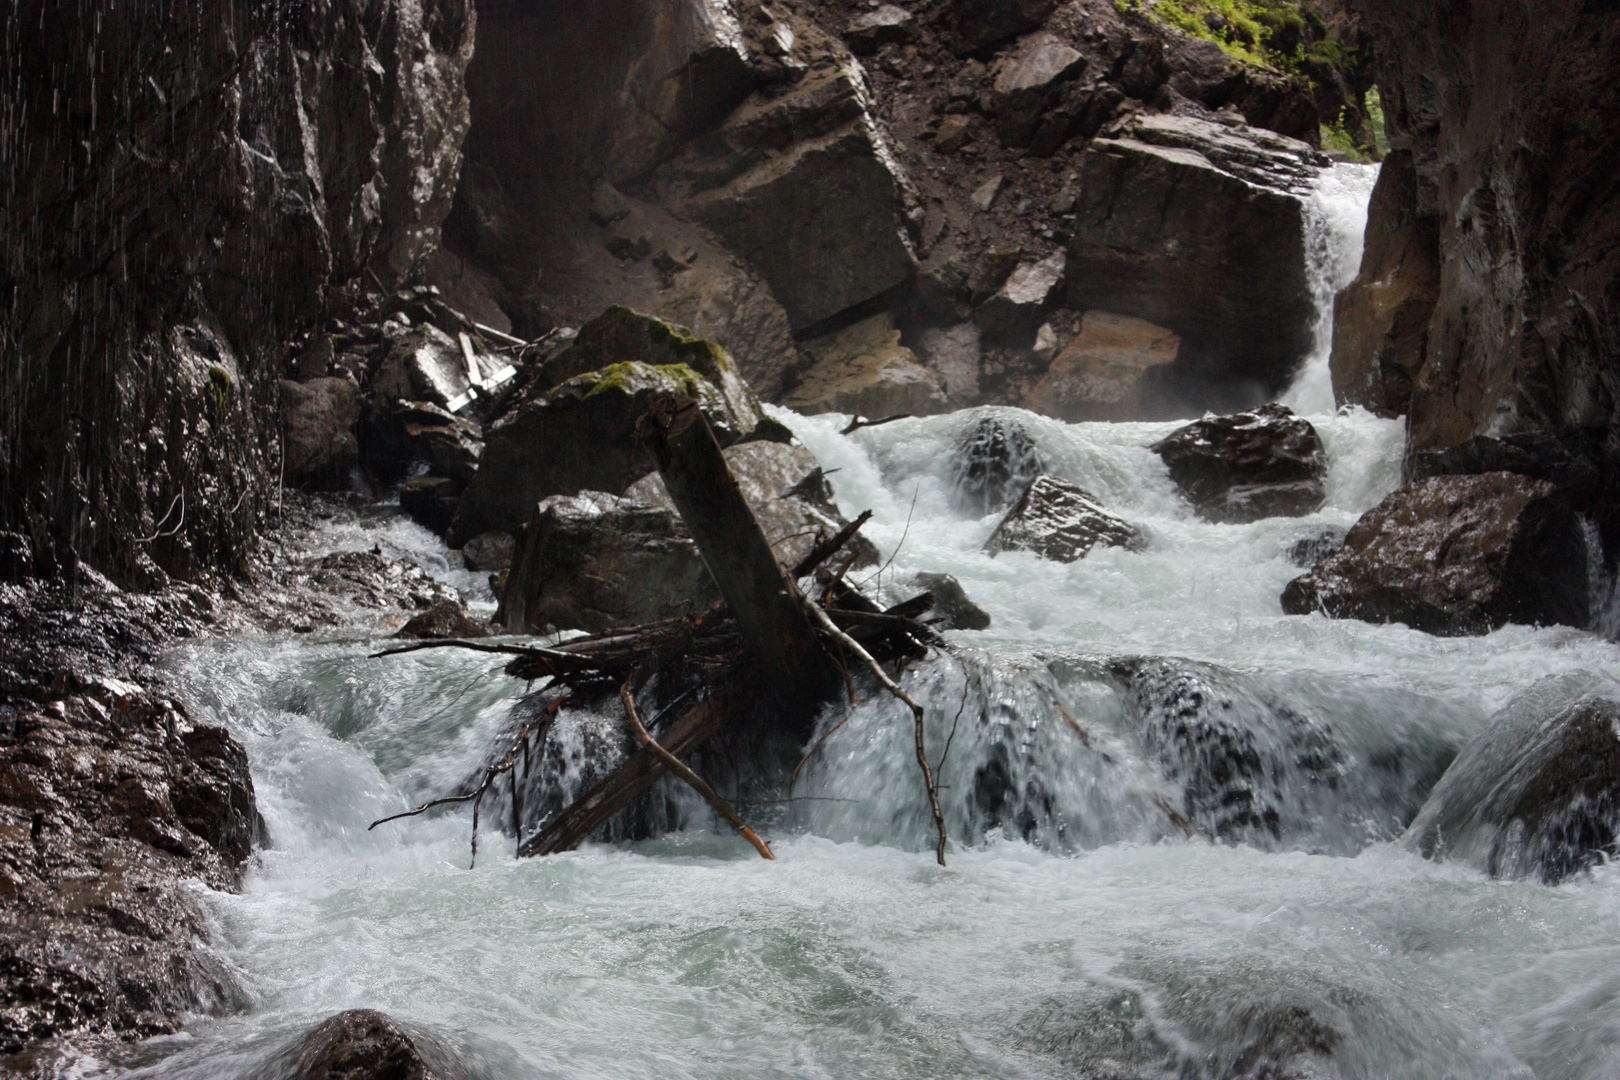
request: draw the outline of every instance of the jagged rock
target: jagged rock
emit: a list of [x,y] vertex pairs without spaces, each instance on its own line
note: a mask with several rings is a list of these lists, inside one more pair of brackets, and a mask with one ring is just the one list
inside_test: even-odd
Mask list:
[[360,417],[360,394],[358,386],[349,378],[315,378],[304,383],[282,380],[281,386],[284,480],[297,485],[311,484],[323,487],[347,487],[349,470],[359,463],[359,446],[354,429]]
[[1050,109],[1055,93],[1064,82],[1079,75],[1086,68],[1086,59],[1081,53],[1051,33],[1041,32],[1022,40],[1016,49],[1002,59],[993,87],[997,132],[1006,147],[1022,147],[1030,144],[1043,117]]
[[362,461],[372,474],[385,482],[396,480],[425,465],[430,475],[456,480],[458,491],[470,484],[479,466],[483,451],[483,432],[479,425],[430,402],[394,400],[375,403],[363,428]]
[[1325,727],[1285,704],[1257,692],[1235,676],[1214,666],[1185,661],[1153,661],[1142,664],[1131,676],[1129,692],[1147,747],[1158,758],[1166,778],[1184,790],[1182,813],[1199,832],[1211,838],[1267,845],[1310,832],[1314,810],[1312,792],[1334,789],[1347,769],[1343,753]]
[[471,617],[463,604],[456,600],[443,600],[433,605],[426,611],[410,619],[401,629],[396,636],[403,638],[428,639],[473,638],[488,636],[491,632],[488,625]]
[[463,546],[463,556],[468,569],[476,571],[504,571],[510,567],[514,555],[516,540],[511,534],[498,531],[489,531],[472,538]]
[[1287,558],[1293,565],[1308,569],[1340,551],[1344,546],[1347,530],[1334,527],[1326,527],[1286,543]]
[[850,61],[825,65],[787,94],[739,109],[720,129],[704,137],[670,167],[675,183],[690,192],[682,212],[717,233],[730,251],[745,258],[761,275],[786,310],[794,330],[804,329],[878,295],[909,279],[917,266],[906,220],[915,195],[869,112],[858,64]]
[[1051,362],[1046,373],[1025,398],[1024,405],[1031,410],[1070,422],[1146,419],[1151,411],[1154,384],[1165,376],[1179,353],[1180,337],[1147,321],[1101,311],[1089,311],[1084,315],[1081,331]]
[[1043,259],[1023,264],[1014,269],[1000,289],[975,311],[975,321],[992,340],[1007,341],[1022,339],[1026,344],[1044,320],[1046,311],[1059,299],[1066,263],[1066,254],[1060,250]]
[[1615,856],[1620,828],[1620,685],[1607,678],[1582,673],[1548,677],[1512,701],[1464,748],[1436,786],[1408,830],[1402,843],[1426,856],[1463,861],[1495,877],[1533,878],[1550,885]]
[[992,623],[991,616],[969,598],[959,581],[954,576],[936,573],[918,573],[913,579],[916,585],[932,594],[934,601],[933,612],[945,619],[941,629],[982,630],[988,629]]
[[1366,622],[1398,622],[1439,635],[1483,634],[1505,623],[1560,623],[1583,628],[1589,618],[1586,543],[1581,522],[1551,484],[1510,473],[1485,473],[1480,476],[1441,476],[1398,490],[1355,522],[1342,550],[1283,588],[1283,611],[1294,616],[1320,611],[1336,619],[1360,619]]
[[644,505],[596,491],[583,491],[576,495],[556,495],[540,501],[520,543],[495,622],[518,634],[570,628],[598,632],[615,627],[636,625],[684,612],[693,614],[720,597],[695,546],[672,509]]
[[1027,490],[1031,482],[1047,468],[1031,437],[1018,425],[995,416],[986,416],[964,434],[958,444],[952,468],[954,501],[958,508],[976,516],[1002,511]]
[[1058,6],[1058,0],[952,0],[950,15],[955,33],[957,50],[963,54],[977,51],[1040,27]]
[[420,476],[405,481],[400,490],[400,505],[415,521],[441,536],[449,531],[455,518],[463,489],[460,483],[450,477]]
[[424,401],[443,408],[466,393],[470,386],[467,364],[459,342],[434,325],[424,324],[394,339],[371,384],[372,395],[383,401]]
[[971,202],[982,212],[988,212],[994,204],[1000,192],[1004,182],[1004,177],[1000,174],[996,174],[987,180],[973,191],[971,195]]
[[1070,305],[1084,309],[1101,309],[1148,320],[1175,332],[1182,338],[1181,364],[1191,375],[1218,380],[1250,379],[1279,391],[1313,345],[1316,314],[1305,269],[1303,205],[1296,194],[1320,159],[1309,146],[1265,132],[1176,116],[1150,116],[1137,119],[1119,138],[1096,138],[1079,158],[1079,184],[1067,271]]
[[1180,429],[1151,447],[1167,464],[1171,478],[1205,521],[1241,523],[1277,516],[1302,516],[1318,510],[1325,499],[1326,454],[1315,428],[1280,404],[1269,404],[1250,412],[1205,419]]
[[934,138],[933,143],[936,150],[943,154],[954,154],[961,150],[971,141],[973,134],[973,123],[966,114],[949,114],[941,121]]
[[1359,404],[1386,418],[1405,414],[1410,406],[1413,382],[1427,359],[1429,324],[1440,288],[1438,222],[1417,212],[1417,179],[1410,151],[1394,151],[1385,159],[1371,198],[1361,272],[1336,298],[1330,363],[1336,400],[1340,404]]
[[[725,460],[782,566],[792,568],[810,551],[819,538],[834,535],[847,523],[833,503],[831,491],[814,456],[804,446],[760,441],[733,446],[725,451]],[[659,475],[651,474],[626,491],[625,499],[674,511],[674,506]],[[846,550],[859,552],[857,567],[877,562],[876,548],[858,534]]]
[[1359,520],[1346,537],[1343,549],[1285,587],[1282,610],[1291,615],[1321,611],[1334,618],[1355,618],[1370,622],[1399,622],[1438,635],[1481,634],[1510,622],[1585,626],[1589,617],[1585,536],[1579,520],[1551,484],[1500,471],[1474,476],[1438,477],[1397,490]]
[[424,1031],[404,1026],[384,1013],[358,1008],[335,1015],[309,1031],[296,1043],[277,1056],[275,1075],[290,1080],[467,1080],[469,1075],[451,1052]]
[[589,356],[599,328],[604,338],[617,339],[620,333],[643,336],[647,344],[637,352],[647,360],[632,360],[575,376],[515,410],[489,428],[480,469],[462,499],[449,539],[456,546],[492,528],[514,534],[527,522],[536,503],[550,495],[623,489],[650,471],[653,465],[634,438],[634,427],[656,395],[682,393],[698,401],[723,445],[733,443],[752,433],[760,422],[760,408],[723,349],[662,321],[616,309],[602,317],[603,327],[580,329]]
[[883,45],[905,41],[911,36],[913,16],[905,9],[893,4],[885,3],[873,10],[857,15],[849,21],[843,37],[855,53],[862,54],[874,52]]
[[943,379],[936,373],[918,363],[914,352],[899,343],[901,335],[887,312],[862,321],[818,341],[806,343],[805,349],[816,359],[799,384],[784,400],[784,405],[807,414],[837,412],[876,418],[898,414],[931,415],[949,410]]
[[1097,544],[1138,549],[1145,545],[1140,531],[1133,525],[1109,513],[1093,495],[1078,486],[1054,476],[1044,475],[1036,478],[993,533],[985,548],[992,554],[1008,551],[1031,551],[1047,559],[1067,563],[1082,559]]

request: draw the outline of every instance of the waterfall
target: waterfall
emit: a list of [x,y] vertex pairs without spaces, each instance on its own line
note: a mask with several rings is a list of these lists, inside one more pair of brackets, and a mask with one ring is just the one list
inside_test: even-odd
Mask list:
[[1322,171],[1305,200],[1305,254],[1308,279],[1317,313],[1313,349],[1281,401],[1298,413],[1313,415],[1329,413],[1336,409],[1329,366],[1332,346],[1334,300],[1337,293],[1353,280],[1360,268],[1370,197],[1379,172],[1378,166],[1338,163]]

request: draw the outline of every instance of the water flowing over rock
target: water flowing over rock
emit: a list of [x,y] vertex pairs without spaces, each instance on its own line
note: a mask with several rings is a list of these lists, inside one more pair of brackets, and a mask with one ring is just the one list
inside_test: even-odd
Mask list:
[[1620,826],[1620,683],[1585,674],[1548,677],[1511,703],[1461,752],[1412,823],[1403,843],[1429,857],[1463,861],[1497,877],[1533,878],[1551,885],[1615,856]]
[[1580,522],[1552,484],[1503,471],[1480,475],[1437,477],[1396,491],[1358,521],[1346,537],[1343,549],[1288,585],[1281,600],[1287,614],[1322,612],[1334,618],[1354,618],[1372,622],[1403,622],[1417,629],[1441,635],[1483,634],[1508,622],[1585,626],[1589,618],[1585,539]]
[[275,1072],[265,1071],[265,1080],[273,1076],[290,1080],[470,1080],[471,1075],[438,1040],[418,1029],[404,1025],[384,1013],[364,1008],[339,1013],[318,1025],[275,1059]]
[[1312,426],[1280,404],[1269,404],[1251,412],[1202,420],[1180,429],[1149,448],[1166,462],[1172,480],[1206,521],[1242,523],[1278,516],[1302,516],[1316,511],[1324,502],[1327,459],[1321,440]]
[[[598,332],[630,323],[645,344],[637,358],[573,377],[514,410],[490,427],[479,471],[462,499],[449,538],[456,545],[492,528],[515,534],[528,520],[541,498],[584,491],[621,491],[654,468],[634,438],[634,426],[657,394],[687,394],[699,402],[720,440],[729,444],[751,434],[760,422],[759,406],[723,349],[661,321],[614,308],[579,333],[586,346],[576,345],[592,362],[600,358],[590,344]],[[572,349],[559,356],[560,374],[568,374]]]
[[992,624],[991,616],[971,600],[958,580],[951,575],[934,573],[922,573],[915,576],[915,584],[932,595],[934,599],[934,611],[945,619],[945,628],[968,630],[987,630]]
[[1143,117],[1114,137],[1096,139],[1079,160],[1079,194],[1068,252],[1069,303],[1081,309],[1097,308],[1139,318],[1173,330],[1182,338],[1181,363],[1190,376],[1249,380],[1274,392],[1280,390],[1313,346],[1316,312],[1302,262],[1278,261],[1277,251],[1304,250],[1304,219],[1298,191],[1319,160],[1312,148],[1267,132],[1183,117]]
[[1078,561],[1097,545],[1125,547],[1136,550],[1146,545],[1140,530],[1108,512],[1095,497],[1078,486],[1054,476],[1042,475],[1034,480],[987,541],[986,550],[993,554],[1006,551],[1031,551],[1045,558],[1067,563]]
[[1045,471],[1046,467],[1031,437],[1018,424],[987,415],[960,438],[953,462],[953,491],[956,504],[966,512],[978,516],[1001,511],[1026,491],[1030,483]]

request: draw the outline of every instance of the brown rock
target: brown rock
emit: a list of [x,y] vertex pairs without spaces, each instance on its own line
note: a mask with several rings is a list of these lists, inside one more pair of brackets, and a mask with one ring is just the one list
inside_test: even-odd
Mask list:
[[1036,478],[993,533],[985,548],[992,554],[1014,550],[1031,551],[1044,558],[1066,563],[1078,561],[1098,544],[1138,549],[1146,543],[1136,527],[1108,512],[1095,497],[1078,486],[1054,476],[1044,475]]
[[284,477],[289,483],[339,489],[348,487],[349,471],[359,462],[359,447],[354,428],[360,417],[360,388],[349,378],[327,377],[301,382],[281,381],[281,395]]
[[278,1058],[286,1071],[276,1073],[292,1080],[460,1080],[467,1075],[448,1050],[424,1032],[406,1027],[384,1013],[360,1009],[340,1013],[314,1028]]
[[1038,28],[1058,6],[1058,0],[951,0],[949,11],[956,38],[956,49],[964,55]]
[[954,154],[966,146],[972,137],[973,129],[972,121],[966,114],[949,114],[940,123],[934,139],[934,146],[940,152],[946,154]]
[[1086,312],[1080,332],[1051,362],[1046,374],[1025,399],[1024,405],[1031,410],[1070,422],[1145,419],[1153,377],[1162,377],[1178,355],[1180,336],[1146,321],[1102,311]]
[[1241,523],[1277,516],[1302,516],[1319,509],[1325,497],[1326,454],[1315,428],[1280,404],[1270,404],[1249,412],[1201,420],[1180,429],[1151,447],[1167,464],[1172,479],[1205,521]]
[[434,604],[426,611],[408,621],[396,636],[403,638],[428,639],[473,638],[489,636],[491,631],[488,625],[471,617],[463,604],[455,600],[445,600]]
[[1551,483],[1502,472],[1479,475],[1437,477],[1396,491],[1358,521],[1346,538],[1343,549],[1288,585],[1281,600],[1288,615],[1321,611],[1334,618],[1355,618],[1370,622],[1401,622],[1430,633],[1450,636],[1485,633],[1506,623],[1586,625],[1589,617],[1585,538],[1581,523]]
[[475,537],[463,546],[463,556],[468,569],[476,571],[502,571],[509,568],[514,554],[515,540],[511,534],[498,531],[489,531]]
[[803,347],[816,359],[797,387],[784,398],[784,405],[804,413],[838,412],[877,418],[896,414],[931,415],[949,410],[942,377],[919,364],[914,352],[900,344],[900,335],[888,313],[879,314]]

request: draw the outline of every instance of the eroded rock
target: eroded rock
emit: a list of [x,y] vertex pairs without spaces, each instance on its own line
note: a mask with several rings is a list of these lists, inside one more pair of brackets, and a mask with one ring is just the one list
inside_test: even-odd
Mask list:
[[1072,563],[1084,557],[1097,545],[1126,547],[1134,550],[1146,545],[1138,528],[1108,512],[1094,496],[1080,487],[1055,476],[1045,475],[1036,478],[993,533],[985,548],[992,554],[1007,551],[1030,551],[1057,562]]
[[1402,843],[1428,857],[1460,860],[1496,877],[1533,878],[1551,885],[1614,856],[1620,828],[1620,685],[1610,679],[1583,673],[1545,678],[1506,707],[1460,752],[1412,823]]
[[783,401],[787,406],[807,414],[837,412],[876,418],[899,414],[932,415],[948,410],[944,381],[939,374],[921,365],[912,351],[899,343],[901,336],[888,313],[882,313],[805,346],[815,360],[795,389]]
[[1100,311],[1087,311],[1080,332],[1052,360],[1045,374],[1023,401],[1026,408],[1070,422],[1145,419],[1152,408],[1154,383],[1167,375],[1179,352],[1180,337],[1147,321]]
[[1334,618],[1354,618],[1376,623],[1399,622],[1438,635],[1482,634],[1508,623],[1586,625],[1589,615],[1585,536],[1579,520],[1552,484],[1502,472],[1471,476],[1439,477],[1397,490],[1359,520],[1346,537],[1343,549],[1288,585],[1282,596],[1283,610],[1290,615],[1320,611]]
[[1315,428],[1281,404],[1268,404],[1250,412],[1202,420],[1180,429],[1149,448],[1166,462],[1172,479],[1204,520],[1240,524],[1277,516],[1303,516],[1319,509],[1325,498],[1326,454]]

